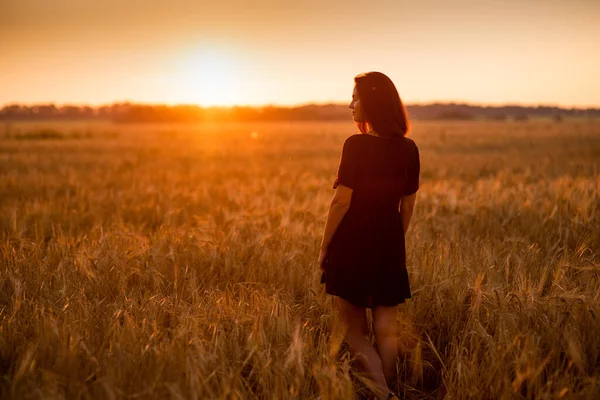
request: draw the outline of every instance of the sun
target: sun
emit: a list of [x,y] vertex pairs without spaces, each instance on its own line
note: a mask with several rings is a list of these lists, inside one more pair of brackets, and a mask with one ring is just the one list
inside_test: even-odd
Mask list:
[[184,58],[176,78],[177,86],[176,98],[181,102],[206,106],[227,106],[244,103],[243,87],[240,77],[240,63],[233,56],[222,51],[214,50],[197,50]]

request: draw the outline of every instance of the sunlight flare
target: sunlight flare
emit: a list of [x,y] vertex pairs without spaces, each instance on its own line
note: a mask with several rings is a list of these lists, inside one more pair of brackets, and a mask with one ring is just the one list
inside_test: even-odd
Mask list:
[[173,97],[181,99],[185,102],[206,106],[228,106],[243,103],[245,99],[241,82],[239,61],[234,57],[222,51],[214,50],[198,50],[183,59],[178,73],[174,78],[176,84],[173,86],[178,93],[173,93]]

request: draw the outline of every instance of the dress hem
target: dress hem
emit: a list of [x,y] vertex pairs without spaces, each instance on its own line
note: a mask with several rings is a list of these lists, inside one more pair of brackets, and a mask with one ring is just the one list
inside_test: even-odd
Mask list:
[[407,297],[406,297],[391,304],[384,304],[382,303],[370,305],[366,304],[359,304],[351,299],[342,295],[335,293],[337,294],[330,293],[326,291],[327,295],[341,298],[351,303],[352,305],[363,308],[368,308],[372,309],[378,307],[378,306],[389,307],[398,306],[396,305],[404,304],[406,300],[412,298],[411,296]]

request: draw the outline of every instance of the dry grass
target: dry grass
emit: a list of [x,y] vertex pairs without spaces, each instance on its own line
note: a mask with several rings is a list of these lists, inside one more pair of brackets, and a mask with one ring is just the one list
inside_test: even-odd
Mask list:
[[[44,126],[64,133],[62,140],[16,140],[14,135],[35,131],[35,125],[12,125],[0,142],[0,398],[147,398],[208,399],[297,398],[346,399],[362,388],[351,372],[351,360],[332,324],[332,306],[318,282],[317,251],[343,138],[355,131],[350,123],[231,124],[216,126],[90,126],[64,123]],[[455,123],[416,123],[412,136],[422,149],[422,185],[407,245],[414,298],[404,306],[398,321],[401,349],[399,391],[407,398],[596,398],[600,393],[600,125],[587,122]]]

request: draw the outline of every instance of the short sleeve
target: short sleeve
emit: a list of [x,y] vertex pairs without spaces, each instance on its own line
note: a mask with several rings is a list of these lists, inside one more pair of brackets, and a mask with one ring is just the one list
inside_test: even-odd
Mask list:
[[337,188],[340,184],[354,190],[356,182],[358,169],[358,161],[356,145],[349,137],[345,142],[343,148],[340,162],[336,178],[332,188]]
[[404,192],[404,196],[408,196],[413,194],[417,192],[419,188],[420,166],[420,159],[419,152],[418,148],[415,143],[411,141],[411,144],[409,154],[409,159],[407,175],[407,179]]

